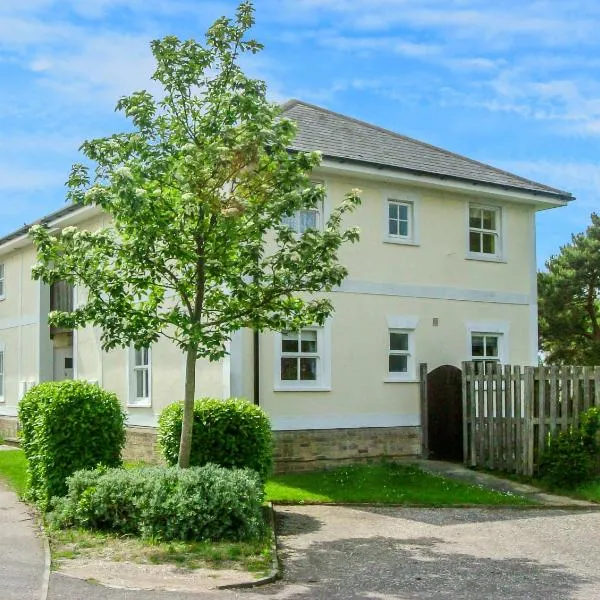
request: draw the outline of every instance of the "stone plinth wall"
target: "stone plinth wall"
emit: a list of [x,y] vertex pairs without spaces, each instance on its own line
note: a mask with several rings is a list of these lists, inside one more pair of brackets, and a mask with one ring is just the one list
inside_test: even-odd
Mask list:
[[382,459],[392,460],[419,455],[421,442],[420,427],[395,427],[391,428],[367,428],[293,431],[274,431],[275,445],[274,455],[275,472],[305,471],[359,463],[372,462]]
[[0,416],[0,436],[7,442],[11,442],[16,443],[18,438],[18,421],[17,417],[5,416]]
[[[305,471],[359,463],[372,462],[382,459],[393,460],[413,456],[419,456],[421,440],[420,427],[393,427],[389,428],[368,428],[344,429],[288,431],[274,431],[274,452],[275,472]],[[126,427],[126,442],[123,452],[123,459],[129,461],[141,461],[157,464],[164,464],[157,447],[157,429],[150,427]],[[18,423],[16,417],[0,416],[0,434],[6,441],[16,441]]]
[[164,464],[157,445],[157,432],[156,428],[150,427],[126,427],[126,442],[122,454],[123,460],[132,461],[142,461],[147,463],[160,464]]

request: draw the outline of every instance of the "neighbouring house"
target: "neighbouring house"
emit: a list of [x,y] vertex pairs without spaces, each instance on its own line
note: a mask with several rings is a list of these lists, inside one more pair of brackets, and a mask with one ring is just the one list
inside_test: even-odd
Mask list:
[[[229,357],[217,363],[197,362],[197,395],[218,397],[243,396],[260,404],[271,418],[276,440],[276,459],[280,469],[305,468],[335,461],[418,454],[420,449],[419,363],[426,362],[430,368],[471,359],[522,364],[537,364],[537,326],[535,220],[537,211],[563,206],[573,198],[570,194],[322,108],[294,100],[284,104],[284,114],[298,123],[298,134],[292,150],[321,150],[324,161],[313,177],[327,188],[325,204],[314,211],[303,211],[288,220],[299,233],[308,227],[321,227],[329,212],[351,187],[361,188],[363,204],[345,223],[361,227],[361,242],[343,249],[341,260],[349,268],[349,277],[332,295],[336,312],[323,328],[311,327],[298,332],[263,333],[241,330],[232,337]],[[78,291],[59,284],[50,288],[30,278],[35,252],[25,227],[0,239],[0,433],[14,438],[18,400],[36,382],[74,377],[96,382],[120,396],[129,423],[128,454],[149,459],[158,416],[164,406],[183,397],[184,358],[176,347],[165,340],[146,350],[101,351],[99,331],[91,327],[73,332],[48,328],[47,311],[77,303]],[[96,207],[68,206],[41,220],[53,229],[70,225],[93,229],[109,224],[109,218]]]

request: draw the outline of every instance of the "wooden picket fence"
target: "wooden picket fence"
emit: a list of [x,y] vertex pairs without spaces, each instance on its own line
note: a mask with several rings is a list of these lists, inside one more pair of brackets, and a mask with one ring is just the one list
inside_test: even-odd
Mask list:
[[481,467],[531,476],[537,471],[548,435],[578,425],[580,414],[592,406],[600,406],[600,367],[556,366],[523,367],[507,365],[488,364],[486,370],[482,363],[464,362],[463,367],[462,388],[463,414],[463,456],[466,465]]

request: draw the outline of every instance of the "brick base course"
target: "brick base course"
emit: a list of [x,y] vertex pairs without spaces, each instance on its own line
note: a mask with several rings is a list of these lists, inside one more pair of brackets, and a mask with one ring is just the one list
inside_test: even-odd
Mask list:
[[[274,460],[276,473],[313,470],[351,464],[373,462],[381,459],[392,460],[420,455],[421,434],[420,427],[392,427],[386,428],[333,429],[329,430],[274,431]],[[126,427],[126,442],[123,452],[123,460],[140,461],[157,464],[164,464],[157,447],[157,429],[150,427]],[[0,435],[8,441],[17,441],[17,418],[0,416]]]
[[5,416],[0,416],[0,435],[5,441],[9,442],[16,443],[18,439],[18,422],[17,417]]
[[421,442],[420,427],[393,427],[389,428],[368,428],[294,431],[274,431],[275,445],[274,454],[275,472],[305,471],[350,464],[373,462],[381,459],[392,460],[419,455]]

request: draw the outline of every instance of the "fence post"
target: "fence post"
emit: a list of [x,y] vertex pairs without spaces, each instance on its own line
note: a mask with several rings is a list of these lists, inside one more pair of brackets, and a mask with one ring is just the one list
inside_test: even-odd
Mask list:
[[469,386],[468,379],[470,374],[469,371],[469,362],[462,362],[462,408],[463,430],[463,464],[467,466],[469,465],[469,451],[470,445],[469,426],[469,422],[471,422],[471,437],[474,433],[473,422],[474,415],[468,400],[468,394]]
[[538,468],[539,466],[539,460],[543,451],[545,440],[546,408],[546,393],[545,395],[546,387],[546,368],[542,365],[537,368],[537,371],[539,380],[538,391],[539,398],[538,411],[538,433],[537,448]]
[[428,368],[426,363],[421,363],[419,366],[420,380],[420,391],[421,413],[421,452],[422,458],[427,459],[429,454],[428,443],[428,410],[427,387],[427,374]]
[[534,394],[534,387],[535,367],[528,366],[524,368],[525,382],[525,390],[524,394],[525,406],[525,421],[526,457],[526,473],[529,477],[533,475],[534,443],[534,405],[535,401]]
[[514,418],[514,408],[512,398],[512,370],[510,365],[504,365],[504,393],[505,411],[504,409],[506,428],[506,446],[505,450],[506,462],[506,470],[511,473],[514,467],[514,462],[513,458],[514,454],[514,437],[513,432],[515,419]]

